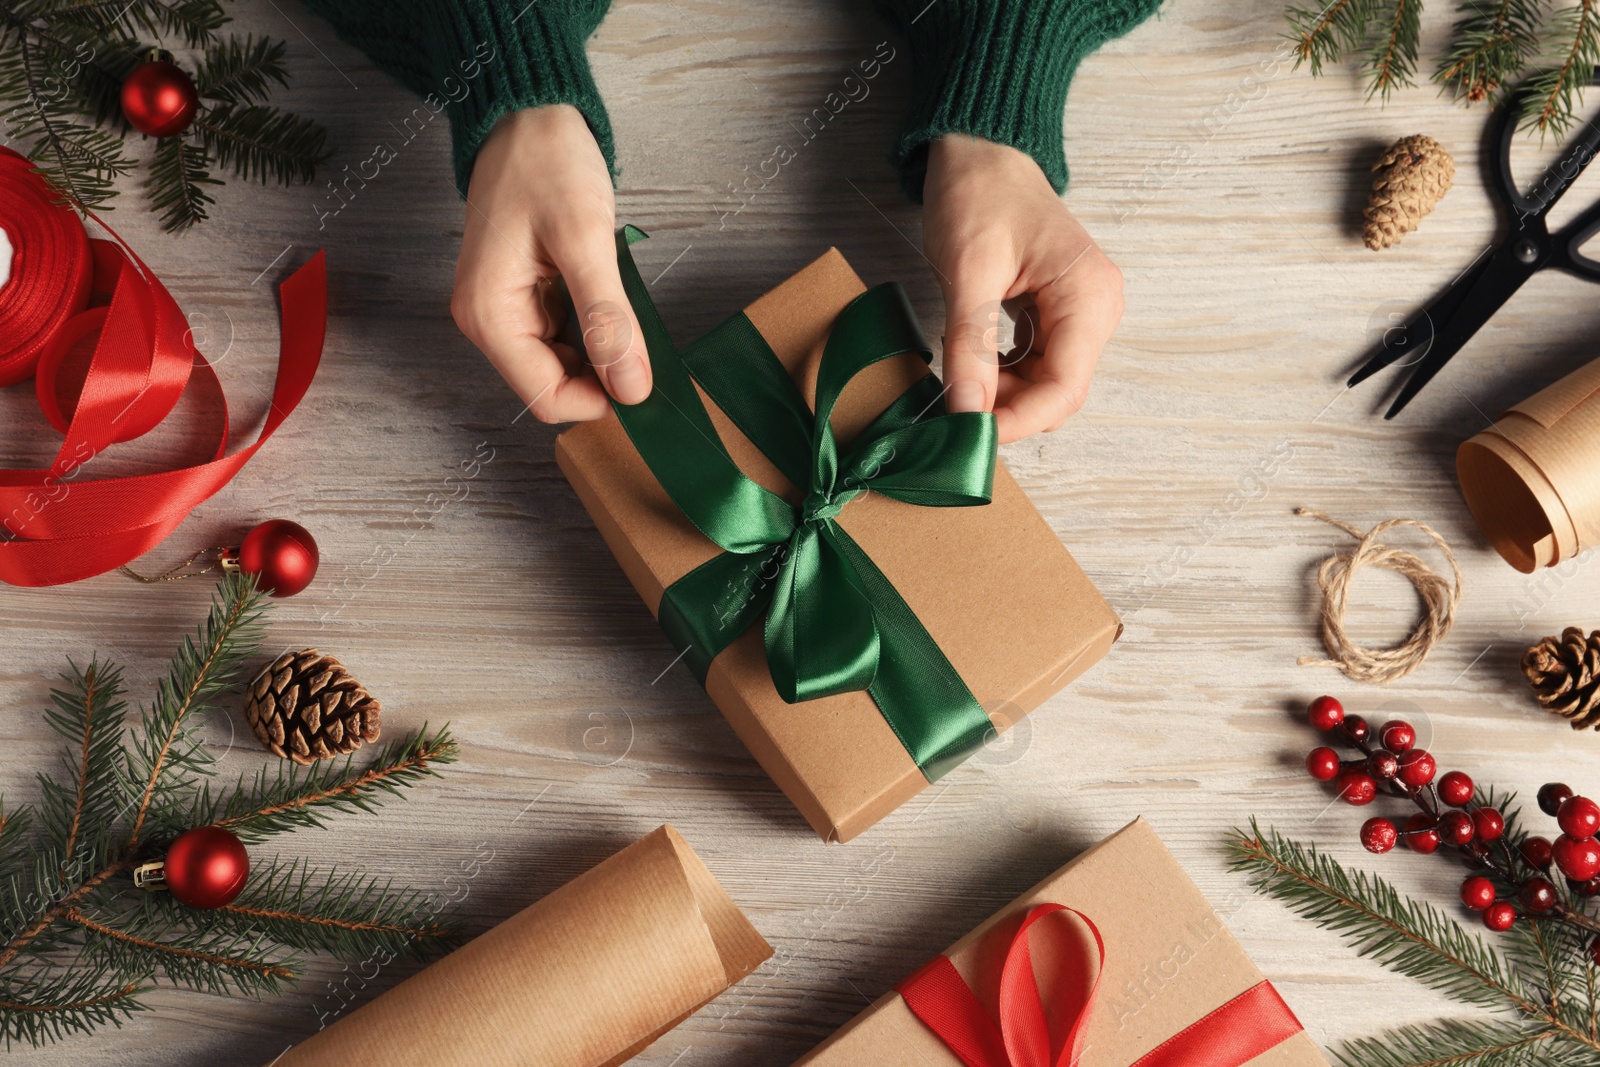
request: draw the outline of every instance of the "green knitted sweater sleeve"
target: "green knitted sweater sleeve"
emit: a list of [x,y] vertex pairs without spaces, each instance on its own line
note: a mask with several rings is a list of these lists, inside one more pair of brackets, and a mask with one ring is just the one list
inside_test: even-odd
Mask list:
[[584,43],[605,16],[608,0],[310,0],[309,6],[333,25],[340,36],[369,56],[375,64],[435,107],[447,110],[452,131],[453,159],[458,188],[465,194],[478,148],[498,119],[509,111],[551,104],[571,104],[584,114],[609,165],[615,167],[614,143],[609,120],[588,64]]
[[909,38],[913,60],[912,106],[893,152],[905,190],[915,200],[921,201],[929,141],[945,133],[963,133],[1015,147],[1035,158],[1058,193],[1066,187],[1068,175],[1063,136],[1063,114],[1069,86],[1081,60],[1106,42],[1129,31],[1156,10],[1161,0],[874,0],[881,14]]

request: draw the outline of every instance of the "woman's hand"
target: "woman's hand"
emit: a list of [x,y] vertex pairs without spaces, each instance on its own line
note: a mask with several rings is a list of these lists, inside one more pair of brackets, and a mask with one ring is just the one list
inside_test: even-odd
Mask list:
[[[947,408],[952,411],[994,410],[1001,443],[1057,428],[1084,404],[1098,356],[1117,326],[1123,310],[1121,274],[1062,203],[1036,162],[1017,149],[964,135],[946,135],[932,141],[925,187],[924,247],[939,276],[947,311],[943,361]],[[1014,349],[1001,354],[1001,302],[1016,300],[1026,314],[1017,321]]]
[[[651,371],[639,329],[621,283],[616,257],[614,192],[605,161],[581,112],[564,104],[508,113],[482,144],[472,173],[451,309],[457,325],[482,351],[537,418],[549,423],[596,419],[610,412],[607,394],[626,405],[644,400],[651,390]],[[592,374],[575,348],[557,340],[566,319],[558,278],[564,282],[577,313]]]

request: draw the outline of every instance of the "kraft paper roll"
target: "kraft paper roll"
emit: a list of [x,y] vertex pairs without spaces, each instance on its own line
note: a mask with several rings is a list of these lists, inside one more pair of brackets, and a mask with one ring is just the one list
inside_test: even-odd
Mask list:
[[609,1067],[627,1060],[753,970],[773,952],[675,829],[662,827],[295,1047],[273,1062],[273,1067]]
[[1457,457],[1458,476],[1466,502],[1486,536],[1502,557],[1525,574],[1563,561],[1600,542],[1600,363],[1598,359],[1508,410],[1489,428],[1460,445]]

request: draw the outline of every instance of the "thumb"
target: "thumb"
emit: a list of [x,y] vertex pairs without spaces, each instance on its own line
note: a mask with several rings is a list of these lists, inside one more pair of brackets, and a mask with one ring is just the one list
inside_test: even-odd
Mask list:
[[1001,300],[1011,279],[996,273],[987,275],[963,273],[956,275],[946,289],[946,333],[944,338],[943,367],[947,409],[952,412],[992,411],[998,383]]
[[557,266],[568,287],[576,317],[576,324],[589,360],[608,394],[622,404],[636,404],[647,398],[652,388],[652,377],[644,339],[621,282],[614,245],[608,233],[602,238],[584,241],[557,258]]

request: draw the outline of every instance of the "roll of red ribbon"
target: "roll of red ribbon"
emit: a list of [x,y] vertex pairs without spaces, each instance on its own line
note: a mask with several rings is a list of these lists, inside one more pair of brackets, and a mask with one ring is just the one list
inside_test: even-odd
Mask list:
[[[11,384],[35,372],[37,397],[49,421],[66,436],[52,465],[38,469],[0,469],[0,524],[12,540],[0,541],[0,582],[37,587],[78,580],[124,565],[160,542],[200,503],[227,483],[295,408],[309,386],[320,360],[326,324],[326,279],[323,253],[319,252],[280,286],[281,334],[278,371],[268,416],[255,442],[228,456],[228,414],[216,374],[193,344],[183,311],[149,268],[106,226],[112,240],[89,239],[75,214],[23,156],[0,147],[0,225],[16,248],[10,278],[0,290],[0,384]],[[90,480],[79,477],[83,467],[112,444],[144,435],[161,422],[192,383],[218,396],[204,434],[215,443],[212,459],[196,465],[135,476]],[[64,357],[78,340],[98,335],[81,387],[69,398],[59,379]],[[105,306],[87,307],[91,292],[110,296]]]
[[89,239],[73,208],[34,171],[29,161],[9,150],[0,157],[0,230],[4,230],[12,250],[8,281],[0,289],[0,387],[14,384],[31,376],[43,350],[60,331],[67,320],[87,306],[92,269]]

